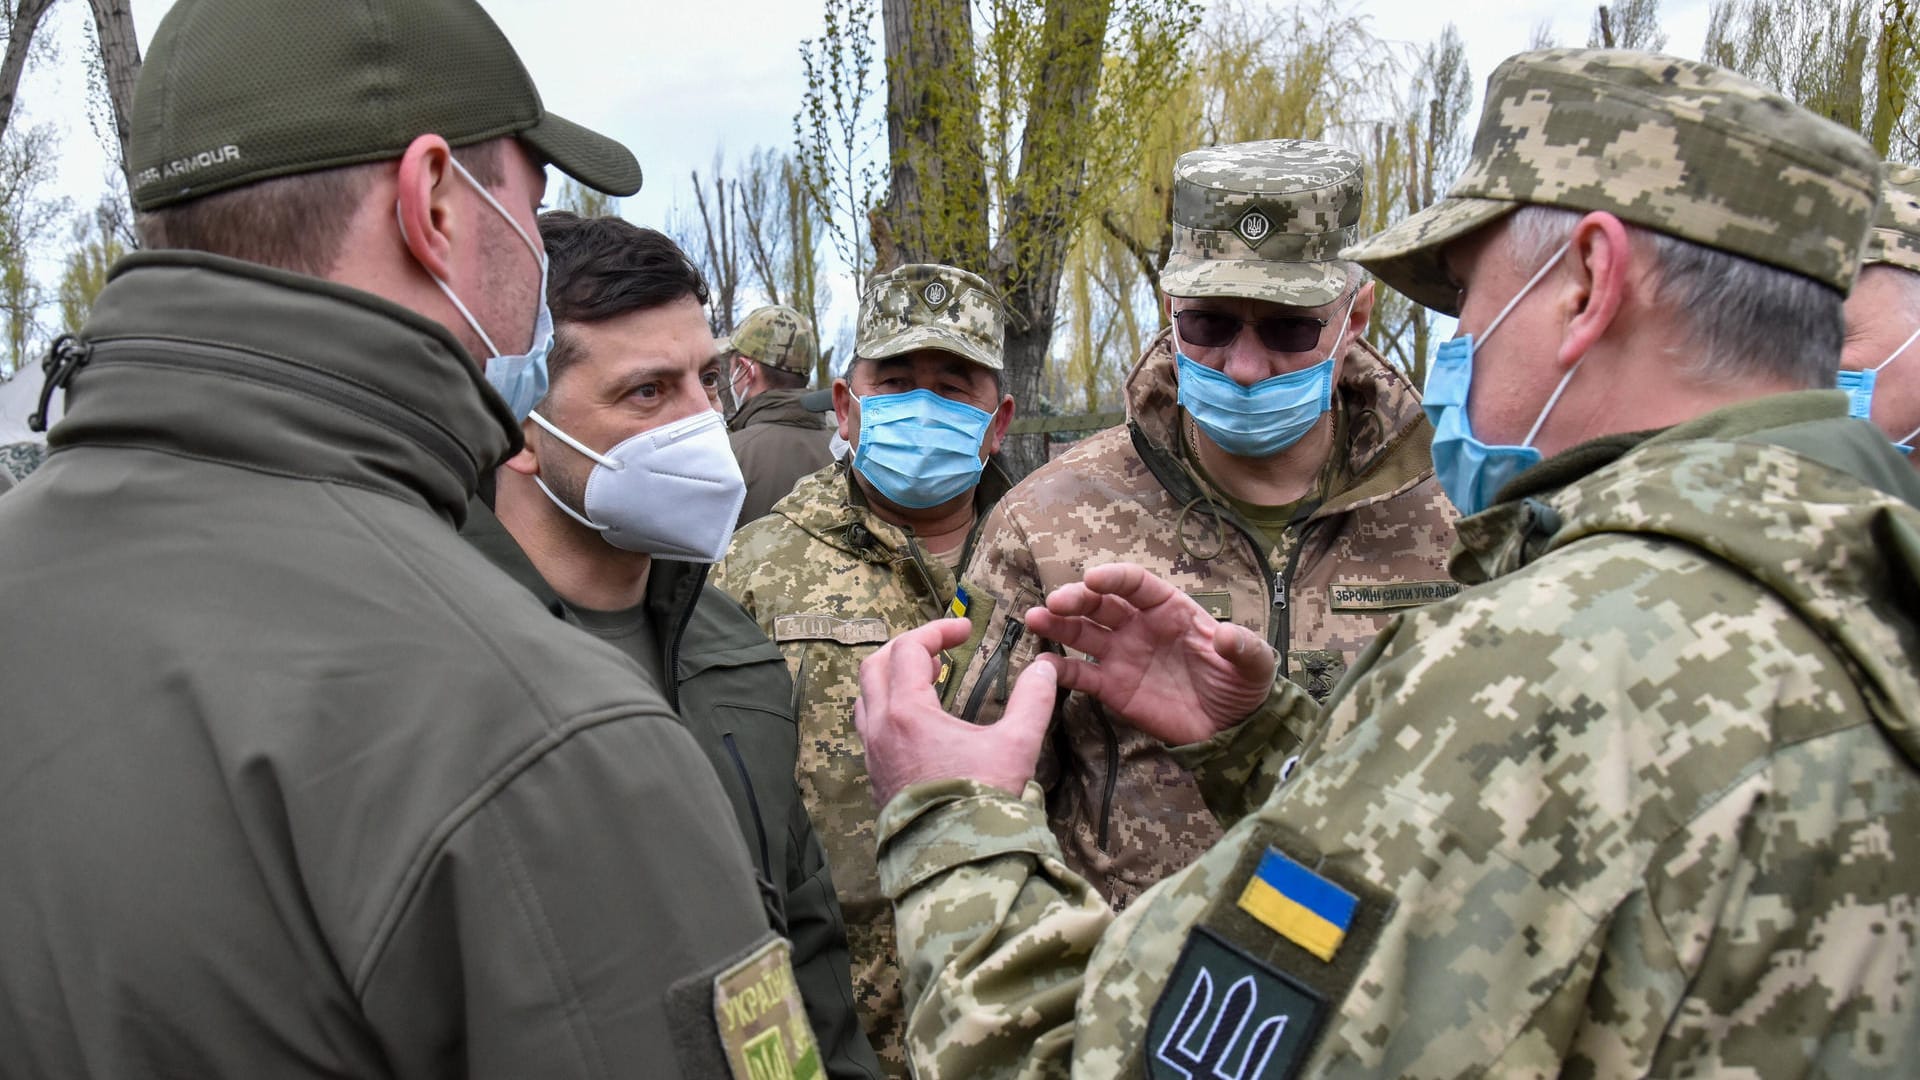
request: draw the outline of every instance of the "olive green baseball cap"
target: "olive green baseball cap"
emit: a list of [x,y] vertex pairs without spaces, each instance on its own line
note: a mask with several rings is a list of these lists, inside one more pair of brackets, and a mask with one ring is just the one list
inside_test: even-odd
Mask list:
[[1353,152],[1319,141],[1281,139],[1208,147],[1181,155],[1175,166],[1171,245],[1160,276],[1161,290],[1174,297],[1242,297],[1307,308],[1329,304],[1347,292],[1349,268],[1337,258],[1342,248],[1356,241],[1363,197],[1361,162]]
[[1005,310],[999,298],[981,276],[955,267],[938,264],[909,264],[871,277],[862,292],[854,354],[863,359],[884,359],[920,349],[942,350],[997,372],[1004,367]]
[[530,77],[501,30],[474,0],[361,0],[347,4],[320,0],[179,0],[162,19],[138,78],[132,107],[130,158],[134,207],[146,212],[257,181],[398,157],[421,134],[438,133],[456,148],[510,135],[581,184],[622,197],[638,191],[643,176],[633,155],[620,143],[546,111]]
[[1468,165],[1442,200],[1342,253],[1405,295],[1430,308],[1457,315],[1457,296],[1441,258],[1447,246],[1527,204],[1609,212],[1626,222],[1809,277],[1844,293],[1852,287],[1879,196],[1882,165],[1864,138],[1731,71],[1703,63],[1630,50],[1549,49],[1518,54],[1502,62],[1490,77]]
[[1885,181],[1879,210],[1864,259],[1865,264],[1885,264],[1920,273],[1920,169],[1910,165],[1888,163],[1886,167]]
[[815,334],[807,319],[794,309],[778,305],[770,305],[752,311],[731,334],[717,342],[717,352],[736,354],[762,364],[794,374],[809,375],[813,372],[817,355]]

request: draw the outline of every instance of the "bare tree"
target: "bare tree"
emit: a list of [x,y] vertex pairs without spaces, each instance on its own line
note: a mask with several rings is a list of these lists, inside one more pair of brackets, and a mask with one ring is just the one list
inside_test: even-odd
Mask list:
[[98,52],[97,78],[109,103],[118,152],[118,161],[129,186],[132,180],[129,167],[132,97],[142,61],[132,16],[130,0],[89,0]]
[[18,0],[0,4],[0,16],[5,18],[6,42],[4,54],[0,56],[0,134],[9,126],[20,82],[35,42],[36,33],[46,13],[56,0]]
[[1619,0],[1613,4],[1596,6],[1587,44],[1591,48],[1621,48],[1656,52],[1665,49],[1668,39],[1657,23],[1659,0]]

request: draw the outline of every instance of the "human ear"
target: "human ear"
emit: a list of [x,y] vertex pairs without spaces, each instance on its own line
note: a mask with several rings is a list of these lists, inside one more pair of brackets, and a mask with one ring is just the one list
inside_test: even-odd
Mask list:
[[400,158],[397,179],[398,211],[404,242],[413,257],[424,270],[444,281],[451,278],[451,261],[454,236],[450,203],[453,175],[451,149],[440,135],[426,134],[415,138]]
[[1567,315],[1556,360],[1564,368],[1576,364],[1613,329],[1630,291],[1631,240],[1624,224],[1612,214],[1598,211],[1587,214],[1575,227],[1570,246],[1570,273],[1567,278],[1569,293],[1565,298]]

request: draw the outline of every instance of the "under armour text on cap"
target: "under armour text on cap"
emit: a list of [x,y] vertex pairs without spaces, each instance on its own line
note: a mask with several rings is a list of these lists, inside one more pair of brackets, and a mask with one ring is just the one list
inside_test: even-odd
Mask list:
[[1551,49],[1518,54],[1500,63],[1488,80],[1485,102],[1467,167],[1442,200],[1342,253],[1422,305],[1455,315],[1458,301],[1441,259],[1446,246],[1526,204],[1609,212],[1626,222],[1806,276],[1845,293],[1853,284],[1879,195],[1882,165],[1865,139],[1758,84],[1714,65],[1630,50]]
[[505,35],[473,0],[179,0],[160,23],[137,81],[132,108],[130,159],[134,207],[144,212],[266,179],[396,158],[421,134],[438,133],[456,147],[512,135],[564,173],[604,193],[626,196],[640,189],[641,171],[631,152],[619,143],[546,111],[531,79]]
[[1242,297],[1307,308],[1329,304],[1347,293],[1348,267],[1338,259],[1340,249],[1356,241],[1363,197],[1361,162],[1355,154],[1337,146],[1308,140],[1282,139],[1207,147],[1181,155],[1175,166],[1171,246],[1159,279],[1163,291],[1175,297]]

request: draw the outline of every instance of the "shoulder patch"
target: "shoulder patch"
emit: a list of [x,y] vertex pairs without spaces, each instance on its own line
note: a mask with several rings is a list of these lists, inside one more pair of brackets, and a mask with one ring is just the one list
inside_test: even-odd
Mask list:
[[1156,1080],[1280,1080],[1292,1076],[1304,1060],[1327,1016],[1326,998],[1202,927],[1192,929],[1165,987],[1150,1013],[1145,1056],[1146,1074]]
[[1463,586],[1451,580],[1414,580],[1387,583],[1335,582],[1328,592],[1333,610],[1384,610],[1422,606],[1448,599],[1460,592]]
[[785,939],[775,938],[713,979],[714,1015],[732,1076],[737,1080],[814,1080],[822,1075],[822,1060],[797,989],[790,961],[791,947]]
[[830,640],[843,645],[884,644],[890,637],[888,624],[884,619],[876,618],[842,619],[822,614],[791,614],[775,616],[773,638],[775,642],[807,640]]

